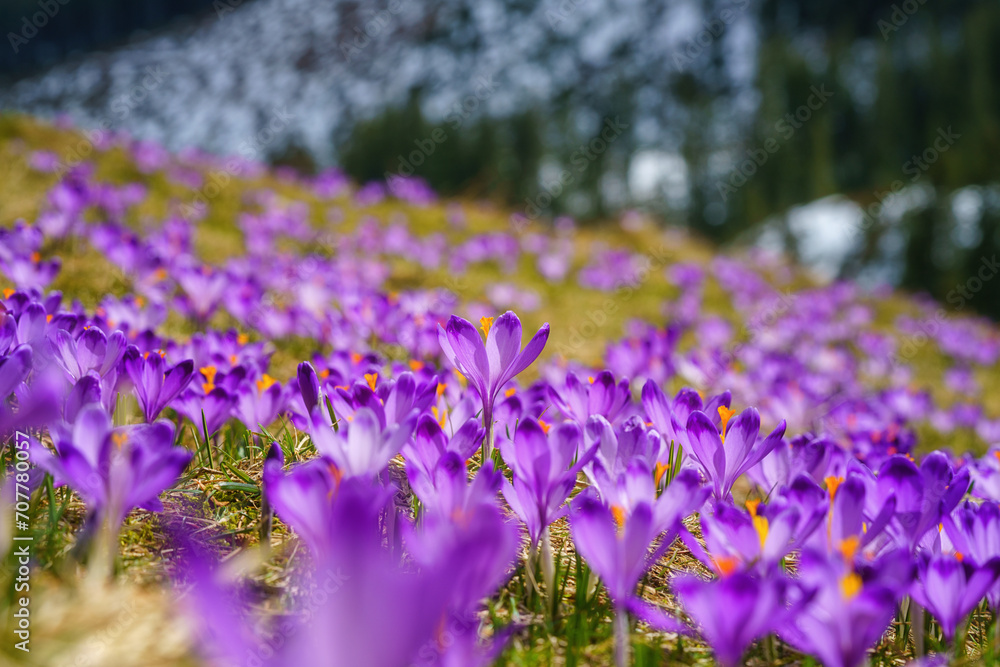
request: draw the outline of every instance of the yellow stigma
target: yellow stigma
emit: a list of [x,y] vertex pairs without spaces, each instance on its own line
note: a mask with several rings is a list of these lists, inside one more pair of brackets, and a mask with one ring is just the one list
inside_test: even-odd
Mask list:
[[543,429],[543,433],[547,434],[549,431],[551,427],[548,423],[541,419],[539,419],[538,422],[539,426]]
[[481,327],[483,331],[485,337],[488,337],[494,318],[492,317],[482,317],[480,320]]
[[115,446],[120,450],[128,439],[128,434],[121,432],[112,433],[112,439]]
[[247,344],[249,340],[249,336],[246,334],[239,334],[237,337],[237,342],[241,347]]
[[362,355],[358,353],[351,353],[350,356],[352,363],[357,364],[362,360]]
[[444,429],[447,418],[447,414],[448,414],[446,409],[439,410],[436,406],[431,406],[432,412],[436,420],[441,427]]
[[744,503],[747,509],[751,516],[757,516],[757,510],[759,505],[761,501],[758,499],[749,499]]
[[143,297],[141,296],[136,296],[134,300],[134,302],[139,308],[143,307],[145,302]]
[[724,443],[724,441],[729,420],[736,414],[736,411],[730,409],[723,405],[718,407],[718,414],[720,415],[722,428],[721,438]]
[[711,558],[720,576],[727,576],[733,573],[737,568],[739,564],[739,560],[735,557],[731,556],[726,556],[714,557]]
[[440,383],[436,385],[436,390],[435,392],[437,397],[438,397],[442,396],[445,391],[447,387],[444,383]]
[[841,579],[840,584],[842,593],[845,599],[850,599],[854,597],[861,591],[862,585],[861,577],[856,572],[852,572]]
[[841,541],[837,548],[845,561],[851,561],[853,560],[859,546],[859,537],[852,535]]
[[330,490],[328,494],[328,500],[332,500],[335,493],[339,488],[340,483],[343,477],[343,474],[335,464],[329,463],[328,470],[334,482],[334,486]]
[[752,518],[753,526],[757,533],[762,551],[763,550],[769,533],[769,523],[766,517],[755,515]]
[[592,376],[588,376],[588,381],[591,385],[592,384],[595,382],[595,378]]
[[199,369],[199,370],[206,380],[202,385],[205,394],[210,393],[215,387],[214,380],[217,374],[217,370],[215,366],[207,366]]
[[659,462],[657,462],[655,466],[654,477],[654,485],[658,487],[661,481],[664,476],[670,469],[670,465]]
[[832,503],[840,484],[844,481],[844,477],[833,476],[829,476],[824,478],[830,497],[831,504]]
[[263,374],[260,380],[256,381],[256,385],[259,393],[262,393],[273,385],[275,384],[276,380],[272,377],[266,374]]
[[513,396],[516,392],[516,388],[511,388],[505,391],[505,397],[509,397]]
[[369,387],[374,391],[376,387],[376,383],[378,378],[378,372],[373,374],[365,374],[364,377]]
[[423,369],[425,365],[423,361],[417,360],[409,360],[408,364],[411,370],[415,372],[419,371]]
[[15,292],[15,290],[11,288],[6,288],[3,290],[3,294],[5,299],[9,299]]
[[624,529],[626,520],[626,511],[622,506],[614,505],[611,508],[612,515],[620,533]]

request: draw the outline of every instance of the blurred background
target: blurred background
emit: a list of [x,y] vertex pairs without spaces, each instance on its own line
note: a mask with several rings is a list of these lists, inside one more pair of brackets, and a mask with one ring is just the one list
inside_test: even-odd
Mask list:
[[1000,281],[985,280],[1000,251],[1000,3],[970,1],[660,0],[376,0],[4,0],[0,7],[0,107],[132,134],[176,150],[194,147],[221,154],[237,154],[309,172],[337,165],[361,183],[414,173],[442,194],[491,199],[514,212],[512,221],[571,215],[586,224],[602,224],[627,209],[644,209],[668,224],[685,226],[720,244],[739,243],[783,249],[827,278],[854,276],[869,284],[891,283],[1000,319]]

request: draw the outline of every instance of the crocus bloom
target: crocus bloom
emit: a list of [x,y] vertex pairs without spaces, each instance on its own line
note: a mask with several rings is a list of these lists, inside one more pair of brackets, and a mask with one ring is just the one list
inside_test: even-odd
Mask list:
[[453,315],[445,327],[439,327],[439,342],[446,357],[468,380],[479,395],[483,405],[483,423],[487,430],[486,455],[491,454],[494,404],[504,385],[533,363],[545,346],[549,335],[549,324],[544,324],[522,350],[521,346],[522,332],[520,320],[513,312],[507,311],[494,321],[490,318],[482,318],[482,327],[485,334],[485,344],[483,338],[470,322]]
[[[943,519],[943,527],[955,550],[965,558],[980,564],[987,563],[990,559],[1000,556],[1000,507],[997,503],[988,501],[978,506],[970,502],[965,503]],[[986,595],[993,610],[1000,608],[1000,585],[994,585]]]
[[717,426],[720,421],[719,407],[729,408],[731,401],[731,394],[727,391],[712,397],[705,404],[698,392],[688,388],[681,389],[672,401],[668,399],[656,382],[649,380],[643,387],[641,396],[643,408],[650,423],[668,442],[687,449],[688,444],[686,425],[691,414],[696,411],[704,412]]
[[920,554],[917,563],[919,578],[910,591],[913,598],[928,610],[939,621],[946,640],[951,641],[959,624],[979,603],[1000,577],[1000,557],[993,558],[980,565],[963,559],[960,554],[942,554],[934,555]]
[[[584,467],[584,471],[593,487],[606,499],[610,496],[610,489],[635,460],[642,460],[651,469],[655,469],[664,449],[663,440],[657,432],[647,428],[638,417],[634,416],[627,419],[615,429],[601,415],[593,415],[588,421],[584,430],[585,444],[588,450],[596,445],[596,452],[590,464]],[[665,468],[657,468],[658,476],[664,472]]]
[[[282,643],[257,641],[257,619],[250,616],[248,606],[232,593],[232,587],[221,585],[208,562],[193,562],[182,570],[192,573],[195,585],[191,587],[189,611],[193,616],[208,654],[228,664],[245,662],[248,656],[260,656],[261,664],[270,667],[298,664],[315,664],[327,667],[350,667],[363,664],[406,667],[426,661],[425,655],[438,656],[435,639],[445,620],[456,587],[450,573],[464,555],[460,549],[449,549],[434,565],[417,570],[403,566],[384,549],[379,522],[389,496],[386,490],[366,480],[344,480],[331,503],[324,489],[307,497],[288,496],[294,503],[324,502],[322,528],[328,535],[328,549],[314,555],[314,564],[298,585],[317,594],[305,596],[301,608],[288,615]],[[393,629],[390,637],[385,634],[387,626]]]
[[114,370],[124,355],[127,347],[124,333],[117,331],[108,336],[98,327],[89,327],[76,339],[70,333],[64,330],[58,330],[55,335],[56,360],[73,382],[90,372],[96,372],[102,379]]
[[[438,422],[432,417],[425,414],[419,418],[413,438],[403,445],[402,451],[406,464],[407,478],[416,495],[425,506],[437,507],[450,497],[447,492],[451,487],[450,482],[439,488],[439,479],[450,480],[450,475],[446,474],[442,478],[441,471],[442,462],[447,454],[455,454],[455,461],[449,464],[448,469],[455,470],[461,463],[462,475],[466,474],[464,463],[474,453],[482,439],[484,431],[477,421],[470,419],[451,437],[447,437]],[[466,484],[463,476],[462,484]]]
[[584,425],[588,418],[593,414],[601,415],[614,425],[626,417],[631,399],[628,379],[623,379],[616,384],[612,374],[605,370],[588,379],[587,383],[581,382],[573,372],[567,373],[565,387],[559,389],[549,386],[549,397],[564,416]]
[[125,354],[125,368],[135,387],[135,393],[147,422],[153,422],[163,409],[185,389],[194,376],[194,365],[192,360],[186,360],[168,368],[162,357],[158,353],[141,354],[137,348],[131,346]]
[[592,447],[587,454],[581,454],[582,432],[574,422],[565,422],[553,428],[547,436],[538,422],[529,418],[520,423],[513,441],[501,439],[499,447],[505,461],[514,473],[513,483],[504,479],[503,493],[510,507],[526,525],[532,545],[537,544],[545,528],[566,513],[567,509],[564,505],[575,485],[578,473],[594,454],[596,447]]
[[756,564],[757,568],[767,570],[776,565],[790,552],[799,545],[817,528],[825,513],[821,507],[818,511],[799,508],[789,503],[774,502],[768,505],[748,500],[746,513],[727,503],[717,503],[712,513],[701,514],[702,531],[708,553],[703,552],[695,540],[685,539],[692,551],[706,566],[721,572],[730,570],[740,563]]
[[317,450],[326,456],[335,464],[341,475],[348,476],[375,475],[380,473],[388,466],[389,460],[399,452],[403,445],[412,436],[419,415],[415,409],[402,422],[387,425],[371,407],[358,408],[353,415],[339,421],[335,429],[319,392],[319,383],[314,369],[307,361],[299,365],[298,375],[299,387],[309,419],[308,431]]
[[966,467],[954,472],[947,458],[942,452],[933,452],[925,457],[919,469],[909,458],[899,455],[889,457],[880,467],[877,482],[877,500],[882,503],[894,496],[896,500],[896,514],[889,527],[890,532],[900,544],[915,549],[932,529],[940,524],[942,517],[951,512],[962,499],[969,487],[969,472]]
[[242,383],[236,391],[236,403],[233,410],[234,415],[251,431],[256,431],[261,428],[265,428],[273,422],[284,408],[285,404],[285,393],[281,384],[265,373],[255,381]]
[[850,558],[843,560],[839,554],[827,554],[807,550],[801,556],[798,566],[798,576],[804,591],[810,598],[803,608],[791,617],[777,632],[781,637],[799,650],[813,654],[829,667],[857,667],[865,662],[867,651],[878,641],[892,620],[898,598],[912,576],[913,567],[905,551],[892,552],[870,569],[894,570],[893,578],[870,575],[852,570]]
[[32,361],[33,355],[31,347],[27,345],[21,345],[5,358],[0,361],[0,410],[5,410],[6,406],[2,405],[10,395],[14,393],[15,389],[24,382],[32,369]]
[[92,513],[97,513],[118,524],[135,506],[155,512],[164,509],[158,495],[176,480],[192,457],[191,451],[173,446],[174,430],[172,423],[164,421],[113,429],[109,415],[100,406],[90,405],[81,409],[72,428],[58,428],[54,430],[55,454],[36,442],[32,445],[32,458],[38,466],[50,473],[58,484],[67,484],[79,493]]
[[734,667],[740,664],[743,653],[753,641],[779,629],[792,614],[786,604],[789,582],[772,571],[764,576],[756,576],[744,571],[738,571],[710,582],[691,575],[676,577],[672,586],[684,609],[698,625],[700,634],[713,649],[719,663],[725,667]]
[[[574,502],[574,508],[570,517],[570,526],[575,545],[592,570],[601,577],[618,612],[630,611],[652,625],[667,629],[677,629],[677,623],[640,599],[635,592],[636,586],[646,571],[673,543],[682,519],[702,505],[706,497],[694,470],[678,475],[654,503],[638,502],[629,512],[618,506],[608,507],[589,494],[581,494]],[[663,535],[661,543],[651,554],[649,550],[656,537]]]
[[276,445],[272,445],[272,452],[265,464],[263,476],[263,486],[265,495],[281,519],[295,530],[317,558],[325,557],[334,551],[338,537],[335,531],[335,512],[339,494],[343,485],[348,494],[366,494],[371,502],[383,508],[388,501],[390,493],[365,478],[343,479],[340,472],[329,459],[321,457],[294,466],[286,473],[282,472],[283,459]]
[[755,408],[747,408],[730,425],[728,422],[733,413],[725,407],[719,407],[719,414],[723,417],[722,434],[705,413],[698,411],[692,412],[686,424],[691,453],[705,471],[712,484],[715,497],[721,500],[729,497],[733,485],[740,476],[758,463],[778,445],[784,434],[786,425],[783,420],[766,438],[758,442],[760,427],[760,416]]

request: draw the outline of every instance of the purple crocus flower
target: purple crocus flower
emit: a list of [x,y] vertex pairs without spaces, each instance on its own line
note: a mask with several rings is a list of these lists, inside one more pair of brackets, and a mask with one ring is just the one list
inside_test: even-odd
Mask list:
[[662,437],[655,431],[649,430],[637,416],[630,417],[616,428],[600,415],[593,415],[588,421],[584,432],[586,445],[588,450],[596,444],[596,452],[590,464],[584,467],[584,471],[592,485],[604,499],[611,497],[612,489],[619,479],[635,461],[640,460],[651,469],[657,469],[657,483],[666,468],[657,468],[657,463],[661,457],[664,449]]
[[[389,495],[386,490],[366,480],[342,480],[331,503],[322,487],[307,497],[288,496],[296,504],[323,501],[322,529],[330,536],[325,540],[328,548],[314,555],[314,564],[299,582],[303,590],[312,591],[287,618],[280,643],[257,641],[258,620],[250,615],[248,605],[211,571],[216,568],[203,560],[183,568],[195,576],[188,608],[196,621],[206,653],[226,664],[257,660],[267,667],[314,663],[323,667],[351,667],[364,664],[404,667],[425,662],[424,655],[437,656],[436,634],[447,620],[449,605],[457,592],[451,574],[463,555],[459,549],[448,550],[440,559],[418,570],[403,566],[383,547],[380,523]],[[310,507],[303,505],[298,511],[307,513]]]
[[192,422],[200,433],[203,424],[209,438],[217,433],[229,418],[236,403],[236,397],[222,386],[210,386],[206,391],[198,389],[190,389],[181,394],[174,402],[174,406],[177,411]]
[[550,386],[547,390],[552,401],[564,416],[583,425],[591,415],[601,415],[611,423],[616,424],[626,417],[631,399],[628,379],[623,379],[616,384],[612,373],[605,370],[588,379],[587,383],[582,383],[574,373],[567,373],[565,387],[558,389]]
[[276,451],[265,463],[263,478],[264,493],[279,517],[296,531],[317,558],[324,557],[334,552],[338,536],[334,530],[336,506],[342,486],[348,495],[366,493],[372,502],[384,506],[388,501],[390,492],[374,484],[374,480],[359,478],[344,479],[339,469],[328,459],[321,457],[294,466],[286,473],[282,472],[282,458],[276,445],[271,445]]
[[728,409],[731,403],[731,394],[727,391],[712,397],[705,404],[698,392],[688,388],[681,389],[673,400],[669,400],[656,382],[649,380],[643,387],[641,396],[643,408],[650,423],[667,441],[687,449],[688,443],[686,424],[691,414],[696,411],[704,412],[717,427],[721,420],[719,408],[724,407]]
[[286,395],[281,384],[265,373],[256,381],[241,383],[236,392],[236,403],[233,411],[235,416],[251,431],[270,425],[284,408]]
[[[1000,506],[995,502],[985,502],[978,506],[968,501],[942,520],[945,532],[956,552],[962,554],[965,559],[982,564],[1000,555]],[[1000,608],[1000,585],[994,585],[986,595],[993,610]]]
[[60,330],[55,333],[56,360],[66,373],[70,380],[75,382],[88,373],[95,372],[99,377],[103,378],[116,369],[127,348],[126,338],[123,332],[117,330],[108,336],[98,327],[88,327],[79,337],[75,337],[65,330]]
[[6,410],[5,401],[15,390],[19,386],[26,380],[32,369],[33,352],[29,345],[21,345],[16,348],[7,356],[0,361],[0,405],[0,409]]
[[721,500],[729,498],[734,482],[748,470],[756,465],[780,443],[785,431],[786,425],[784,419],[765,439],[758,441],[761,417],[755,408],[747,408],[731,424],[727,423],[734,413],[730,409],[720,406],[719,413],[722,417],[722,433],[705,413],[698,411],[692,412],[686,424],[691,453],[705,471],[712,484],[715,497]]
[[[451,476],[460,474],[465,485],[465,462],[478,448],[485,431],[476,420],[470,419],[449,438],[445,434],[438,422],[428,415],[423,415],[419,420],[413,438],[403,446],[402,451],[406,464],[407,478],[416,495],[425,506],[435,509],[443,505],[449,507],[453,505]],[[450,453],[455,458],[445,464],[444,460]]]
[[[603,581],[613,602],[620,626],[616,627],[619,664],[623,664],[627,649],[626,612],[631,612],[652,626],[669,631],[677,631],[681,627],[676,620],[636,596],[636,586],[644,574],[671,546],[681,525],[681,520],[704,503],[708,491],[702,489],[698,475],[693,471],[682,471],[653,503],[640,501],[628,512],[620,506],[608,507],[589,493],[581,494],[574,503],[570,518],[571,533],[577,549],[591,568]],[[650,548],[656,538],[662,536],[660,543],[650,554]]]
[[579,452],[583,441],[581,429],[575,423],[565,422],[552,428],[548,436],[537,420],[527,418],[519,424],[513,441],[502,439],[499,446],[503,458],[514,473],[513,483],[504,479],[503,494],[511,508],[526,525],[532,547],[537,545],[545,528],[566,513],[565,502],[574,488],[578,474],[594,455],[596,446],[584,453]]
[[522,330],[520,320],[513,312],[508,311],[495,320],[491,318],[481,318],[486,342],[469,321],[453,315],[445,327],[439,327],[439,341],[445,355],[456,369],[466,377],[478,394],[483,403],[483,423],[488,432],[484,444],[484,457],[492,454],[494,421],[493,416],[494,404],[504,385],[533,363],[545,346],[549,335],[549,324],[544,324],[521,350]]
[[1000,557],[994,557],[982,564],[966,561],[958,554],[920,554],[917,561],[918,579],[911,588],[911,597],[933,614],[940,624],[946,640],[951,641],[959,624],[979,603],[1000,577]]
[[303,361],[298,368],[298,382],[305,409],[309,417],[307,429],[317,450],[331,460],[343,476],[377,475],[388,466],[389,460],[399,452],[404,444],[412,435],[418,421],[418,413],[415,409],[399,423],[387,424],[384,416],[371,407],[362,407],[336,424],[332,424],[328,410],[321,400],[319,380],[311,364]]
[[888,528],[899,544],[915,550],[931,529],[940,524],[943,517],[951,512],[962,499],[969,487],[969,472],[966,467],[954,472],[946,455],[940,452],[933,452],[925,457],[919,468],[907,457],[900,455],[890,456],[879,468],[876,499],[883,504],[892,496],[896,498],[896,515]]
[[779,629],[793,614],[786,604],[790,582],[773,571],[763,576],[756,576],[748,572],[738,571],[708,582],[691,574],[674,578],[673,589],[687,614],[697,623],[701,635],[713,649],[719,663],[725,667],[734,667],[741,664],[742,655],[753,641]]
[[825,514],[824,508],[799,508],[790,503],[772,502],[769,506],[752,500],[747,502],[747,513],[727,503],[716,503],[713,512],[701,514],[702,533],[706,544],[707,553],[684,532],[685,542],[696,556],[707,566],[721,573],[731,570],[739,564],[753,564],[760,569],[767,570],[776,565],[815,531]]
[[156,353],[141,354],[137,348],[133,346],[128,348],[124,358],[125,368],[135,388],[135,392],[146,421],[153,422],[163,409],[186,388],[194,376],[194,364],[192,360],[186,360],[168,368],[162,357]]
[[[804,608],[788,618],[788,622],[778,629],[779,635],[797,649],[814,655],[829,667],[857,667],[865,663],[867,651],[877,642],[892,621],[898,598],[912,578],[913,566],[906,551],[891,552],[872,565],[867,571],[857,572],[852,568],[850,559],[844,560],[837,554],[828,554],[807,550],[800,557],[797,572],[802,592],[810,597]],[[890,572],[892,577],[881,576],[880,572]]]
[[79,493],[92,513],[97,513],[118,525],[135,506],[155,512],[164,509],[158,495],[176,480],[192,457],[192,452],[173,446],[174,426],[165,421],[113,429],[110,417],[104,409],[96,405],[89,405],[81,409],[72,428],[56,428],[53,433],[55,455],[37,441],[31,446],[32,457],[37,465],[52,474],[57,484],[67,484]]

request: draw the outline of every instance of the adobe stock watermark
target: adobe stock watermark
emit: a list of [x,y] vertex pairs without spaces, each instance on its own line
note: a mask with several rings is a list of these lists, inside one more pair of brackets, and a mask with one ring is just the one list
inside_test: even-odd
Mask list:
[[232,12],[238,7],[243,4],[243,0],[214,0],[212,7],[216,14],[218,20],[222,20],[227,15]]
[[905,0],[899,4],[893,4],[888,19],[881,19],[877,22],[877,26],[882,36],[884,41],[888,41],[891,34],[899,31],[927,0]]
[[327,569],[321,583],[314,574],[315,586],[311,589],[302,607],[298,609],[296,614],[285,619],[277,625],[273,634],[246,654],[246,658],[240,663],[246,667],[262,667],[266,665],[273,664],[273,660],[297,633],[304,631],[322,631],[322,629],[310,625],[315,615],[328,605],[331,597],[338,594],[351,577],[339,568],[335,570]]
[[732,7],[723,8],[716,17],[705,20],[702,28],[679,49],[674,52],[672,59],[677,70],[681,73],[704,52],[713,42],[724,34],[728,26],[733,23],[740,14],[749,6],[750,0],[736,0]]
[[[745,150],[747,157],[729,172],[728,177],[718,182],[716,186],[722,201],[726,202],[729,196],[736,193],[739,188],[743,187],[756,172],[767,163],[771,156],[779,151],[783,144],[774,135],[764,141],[762,146]],[[818,86],[810,86],[810,93],[805,102],[792,112],[787,113],[774,124],[775,131],[783,141],[787,141],[812,118],[814,113],[820,110],[827,101],[833,96],[833,92],[826,90],[825,83]]]
[[30,653],[30,635],[31,619],[30,602],[32,545],[34,540],[31,530],[29,513],[30,503],[29,471],[30,467],[30,440],[27,433],[18,430],[15,434],[14,452],[15,516],[13,542],[13,556],[17,566],[13,589],[16,595],[12,601],[13,617],[16,621],[13,633],[19,641],[15,641],[14,648],[25,653]]
[[569,158],[571,168],[564,168],[555,179],[542,186],[541,192],[534,196],[525,199],[526,205],[522,213],[510,215],[510,224],[516,229],[521,229],[541,216],[544,211],[549,208],[555,199],[600,157],[629,126],[621,121],[619,115],[613,119],[605,118],[601,132],[587,143],[579,145]]
[[738,335],[734,340],[732,346],[719,357],[712,357],[716,364],[706,375],[706,384],[711,387],[738,359],[739,353],[748,345],[757,339],[760,334],[771,329],[780,319],[794,308],[798,297],[788,288],[784,291],[777,291],[777,296],[765,307],[743,324]]
[[375,38],[379,35],[393,22],[394,18],[402,11],[403,5],[402,0],[389,0],[387,7],[375,12],[373,16],[365,21],[363,26],[354,26],[354,37],[340,43],[340,50],[344,57],[346,62],[350,63],[368,47]]
[[40,10],[30,15],[23,16],[19,33],[8,32],[7,37],[12,49],[15,54],[32,39],[57,15],[61,7],[67,5],[71,0],[38,0],[37,5]]
[[[434,154],[438,146],[446,142],[450,136],[443,127],[434,127],[427,137],[414,140],[414,149],[406,155],[397,155],[398,163],[395,173],[387,171],[383,176],[391,191],[396,176],[410,176]],[[454,102],[446,116],[444,121],[452,132],[460,129],[467,119],[496,91],[498,86],[492,75],[481,75],[475,80],[476,86],[472,93]]]
[[[962,137],[952,130],[952,125],[945,128],[938,128],[936,138],[918,155],[914,155],[902,165],[902,173],[909,176],[909,183],[914,183],[946,152]],[[873,194],[876,200],[862,209],[862,218],[859,224],[851,227],[849,231],[852,236],[861,231],[865,231],[872,227],[880,217],[885,206],[899,196],[908,183],[902,179],[896,179],[890,185],[888,190],[880,192],[876,190]]]
[[572,15],[586,0],[562,0],[555,10],[551,9],[546,11],[546,19],[549,25],[553,29]]
[[613,295],[606,298],[598,308],[585,312],[586,321],[578,327],[570,326],[568,330],[569,335],[568,342],[555,342],[554,347],[557,353],[567,359],[573,358],[588,341],[598,335],[609,322],[609,317],[619,311],[653,275],[676,258],[673,252],[667,245],[660,245],[648,254],[643,256],[644,264],[635,268],[631,275],[620,278],[615,284]]
[[[921,321],[917,325],[920,330],[908,336],[901,345],[898,351],[889,356],[894,368],[899,368],[914,358],[937,334],[942,326],[952,316],[943,308],[938,308],[932,316]],[[1000,272],[1000,262],[994,254],[992,257],[981,256],[978,271],[965,281],[956,285],[946,296],[946,301],[953,306],[952,313],[964,307],[966,303]]]
[[146,101],[151,93],[161,86],[167,78],[167,71],[161,66],[148,66],[143,70],[144,76],[126,92],[115,97],[110,104],[111,114],[102,117],[93,129],[81,129],[79,141],[74,143],[61,155],[54,171],[59,178],[89,158],[96,148],[104,142],[114,126],[124,120],[137,108]]
[[205,209],[210,201],[219,196],[231,183],[233,178],[237,177],[242,173],[247,161],[253,161],[259,158],[264,149],[270,144],[287,128],[294,116],[284,107],[274,110],[265,126],[242,141],[237,149],[238,155],[226,159],[222,168],[211,171],[190,202],[181,205],[180,210],[185,217],[196,217],[199,211]]

